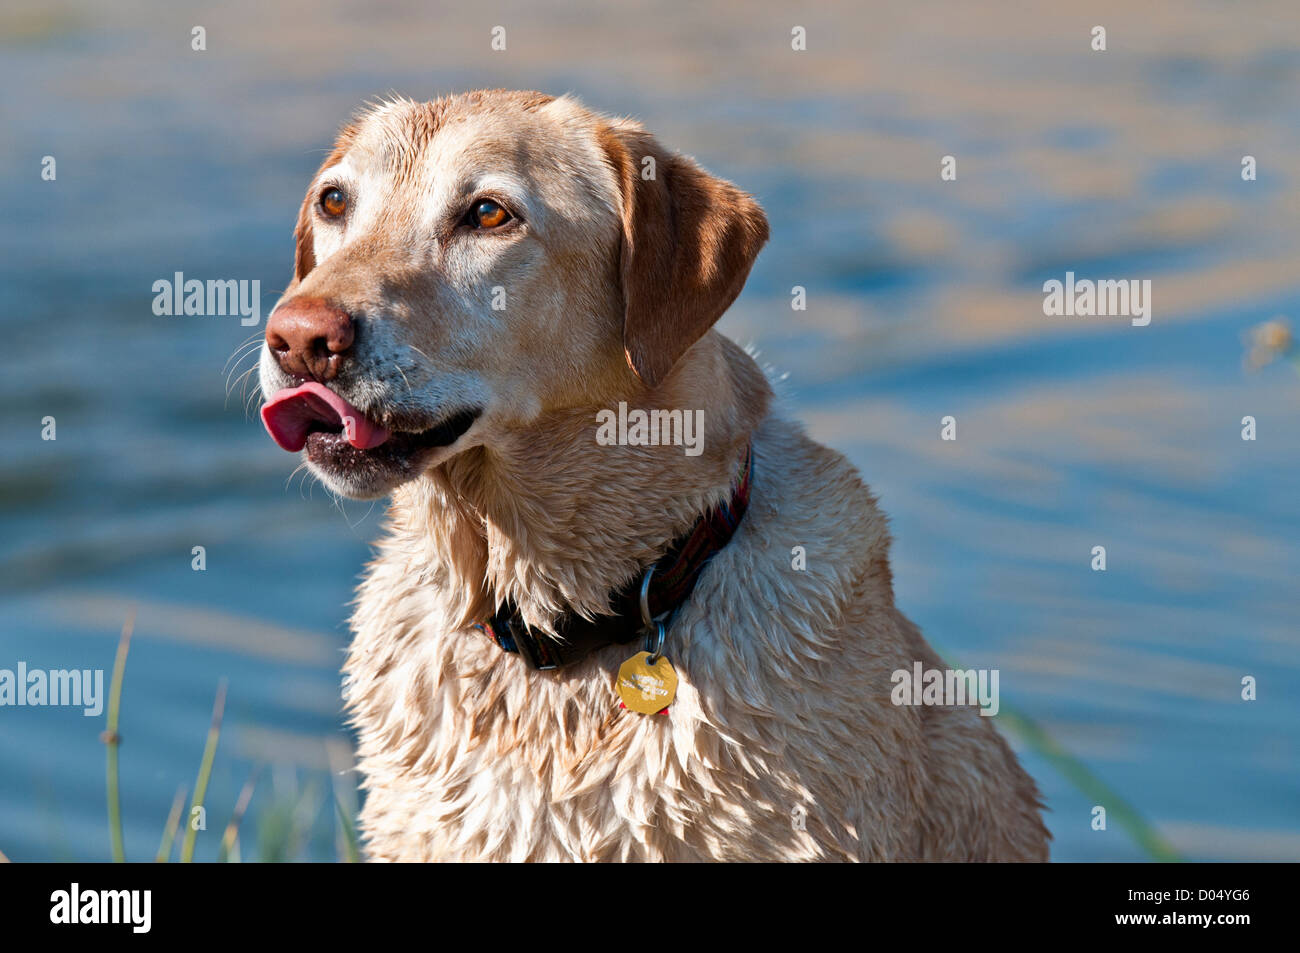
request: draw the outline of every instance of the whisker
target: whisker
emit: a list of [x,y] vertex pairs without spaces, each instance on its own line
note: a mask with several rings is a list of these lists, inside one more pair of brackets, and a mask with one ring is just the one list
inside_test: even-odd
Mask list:
[[[231,378],[239,369],[240,365],[246,357],[256,352],[249,351],[239,356],[232,365],[228,364],[226,370],[226,384],[228,393]],[[255,360],[253,367],[258,363]]]
[[259,331],[255,331],[238,344],[234,350],[237,351],[255,342],[259,342],[264,336],[264,332]]
[[331,489],[327,488],[333,500],[335,508],[339,510],[345,521],[350,526],[344,505],[344,499],[342,496]]
[[262,396],[260,382],[244,402],[244,414],[246,419],[251,419]]
[[345,509],[341,507],[340,508],[348,525],[349,530],[354,530],[370,516],[373,511],[376,501],[372,500],[365,514],[358,520],[354,522],[349,519]]
[[[235,373],[239,370],[239,366],[245,358],[251,354],[256,355],[258,352],[250,350],[239,356],[239,357],[226,375],[226,396],[229,397],[231,390],[231,379]],[[250,369],[258,368],[260,362],[255,359]]]
[[228,405],[228,400],[236,386],[244,385],[241,391],[241,402],[246,404],[247,390],[247,385],[250,378],[251,374],[257,370],[257,365],[255,364],[240,375],[233,383],[228,378],[227,382],[225,402],[224,406]]
[[394,362],[394,366],[399,372],[407,386],[408,393],[412,393],[412,389],[406,376],[400,365],[398,362]]
[[302,472],[303,475],[300,481],[299,487],[300,499],[309,500],[314,497],[314,489],[318,481],[315,474],[310,470],[305,462],[294,472]]
[[307,463],[304,461],[299,464],[289,475],[286,480],[285,486],[284,488],[286,492],[289,490],[291,482],[296,475],[307,467]]
[[234,386],[241,386],[244,388],[241,392],[241,397],[247,396],[247,384],[251,379],[251,375],[258,370],[258,365],[255,364],[243,372],[234,382]]
[[407,347],[419,354],[426,361],[431,369],[434,365],[433,361],[420,349],[416,346],[408,343]]
[[260,345],[262,336],[260,333],[255,333],[236,347],[222,369],[224,373],[229,367],[231,363],[238,356],[242,357],[241,352],[246,348]]

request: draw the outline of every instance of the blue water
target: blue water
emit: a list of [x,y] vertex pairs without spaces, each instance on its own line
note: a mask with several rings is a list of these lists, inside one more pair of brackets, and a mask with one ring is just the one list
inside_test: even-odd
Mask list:
[[[347,601],[376,531],[379,507],[334,503],[267,440],[222,367],[252,332],[233,317],[155,317],[151,283],[172,276],[260,280],[264,317],[289,277],[296,206],[337,125],[364,99],[393,89],[417,97],[482,85],[571,90],[597,109],[637,115],[665,140],[756,193],[769,213],[773,237],[723,328],[774,366],[787,409],[858,463],[892,520],[897,601],[949,658],[1001,671],[1002,703],[1033,719],[1188,858],[1300,860],[1300,624],[1299,374],[1284,364],[1246,373],[1241,336],[1262,320],[1300,317],[1295,196],[1300,180],[1299,13],[1282,3],[1246,17],[1183,8],[1178,31],[1164,30],[1165,4],[1107,13],[1112,51],[1091,55],[1070,16],[990,3],[977,18],[912,6],[865,12],[845,3],[802,14],[811,49],[789,51],[789,15],[776,6],[684,5],[672,17],[530,2],[487,15],[392,2],[378,9],[322,4],[311,31],[272,5],[237,2],[217,8],[21,4],[0,14],[0,201],[0,318],[7,360],[0,378],[0,668],[111,668],[119,628],[136,613],[121,719],[125,839],[130,858],[151,859],[178,785],[193,786],[218,682],[230,692],[197,856],[210,859],[245,781],[257,783],[240,838],[242,857],[337,858],[334,797],[356,804],[338,698]],[[102,721],[65,708],[0,708],[0,850],[14,860],[108,859]],[[1091,829],[1093,802],[1005,722],[1001,726],[1045,791],[1057,860],[1145,859],[1121,825]],[[1046,318],[1040,284],[1066,272],[1153,281],[1154,320],[1142,329],[1121,318]],[[508,26],[509,53],[487,51],[488,19]],[[958,181],[939,181],[939,156],[958,156]],[[1259,157],[1259,180],[1241,182],[1240,155]],[[188,49],[192,24],[208,28],[208,51]],[[945,415],[958,418],[957,442],[938,439]],[[1107,572],[1089,570],[1094,545],[1107,547]],[[792,286],[807,288],[808,311],[790,310]],[[42,156],[57,157],[57,180],[40,180]],[[1240,440],[1245,414],[1257,417],[1258,440]],[[1257,679],[1258,700],[1240,699],[1242,677]],[[57,418],[57,440],[40,440],[44,416]],[[638,43],[608,42],[635,21]],[[202,545],[207,569],[193,571],[191,548]]]

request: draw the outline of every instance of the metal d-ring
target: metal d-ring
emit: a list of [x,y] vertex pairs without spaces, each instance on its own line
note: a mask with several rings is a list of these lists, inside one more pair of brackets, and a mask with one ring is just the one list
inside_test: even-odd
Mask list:
[[666,635],[666,627],[663,621],[658,621],[654,623],[657,631],[654,647],[655,648],[651,649],[651,633],[647,632],[645,644],[645,650],[650,653],[645,663],[651,666],[655,665],[660,658],[665,641]]
[[[666,636],[666,627],[663,620],[669,613],[665,613],[657,619],[653,618],[650,611],[648,599],[650,583],[657,564],[653,564],[645,571],[640,590],[640,608],[643,625],[646,632],[645,649],[650,654],[646,664],[655,665],[661,656]],[[652,649],[652,637],[654,640]]]
[[648,598],[650,583],[657,564],[651,564],[646,570],[641,584],[639,597],[641,617],[644,628],[648,629],[654,624],[654,620],[650,612]]

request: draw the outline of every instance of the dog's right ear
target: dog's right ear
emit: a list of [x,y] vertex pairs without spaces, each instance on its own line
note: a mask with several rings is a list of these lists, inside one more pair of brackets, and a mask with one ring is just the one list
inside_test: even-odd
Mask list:
[[322,164],[314,177],[301,206],[294,233],[295,239],[295,254],[294,275],[286,294],[294,289],[316,266],[313,226],[315,206],[318,200],[318,183],[322,172],[341,161],[356,137],[357,125],[350,123],[339,132],[332,151]]

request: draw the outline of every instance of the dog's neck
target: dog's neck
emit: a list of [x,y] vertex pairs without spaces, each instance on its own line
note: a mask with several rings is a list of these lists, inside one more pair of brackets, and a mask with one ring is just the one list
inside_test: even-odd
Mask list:
[[[448,627],[458,629],[490,615],[501,602],[513,601],[527,624],[546,628],[565,610],[593,616],[608,610],[610,593],[652,562],[708,508],[729,498],[752,431],[767,413],[772,394],[766,379],[753,360],[731,341],[713,332],[697,344],[653,393],[633,382],[602,406],[585,406],[550,412],[522,428],[494,436],[491,446],[473,447],[396,493],[391,514],[392,532],[414,552],[430,553],[433,563],[412,568],[443,590]],[[628,409],[702,411],[703,438],[698,455],[688,455],[682,445],[634,446],[605,444],[597,439],[601,410],[618,415],[620,399]]]

